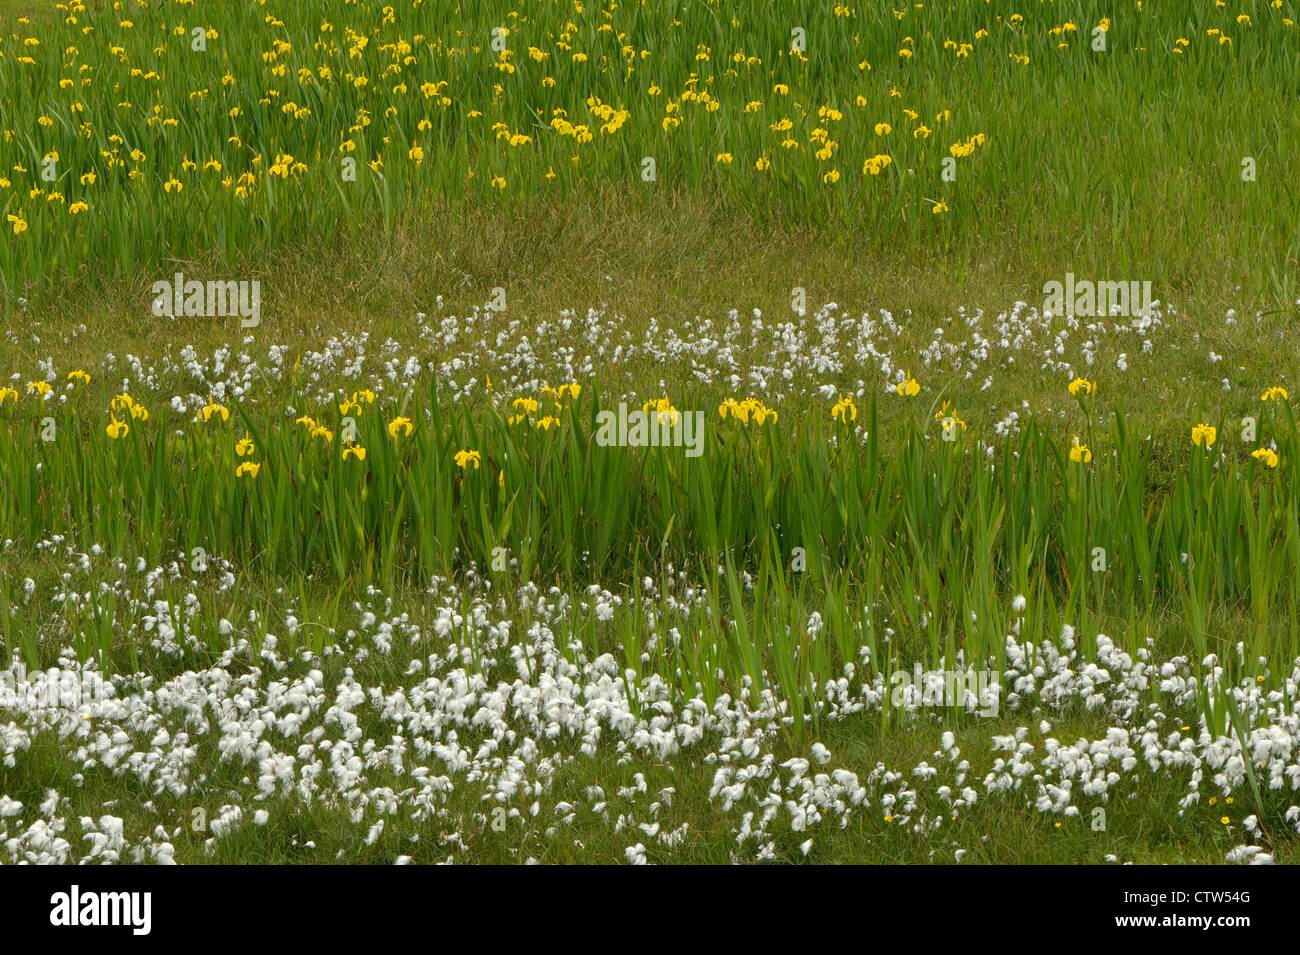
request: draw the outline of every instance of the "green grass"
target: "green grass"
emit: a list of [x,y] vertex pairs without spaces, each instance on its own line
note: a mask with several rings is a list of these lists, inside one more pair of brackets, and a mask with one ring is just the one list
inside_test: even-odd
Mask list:
[[[1296,184],[1285,163],[1300,143],[1296,4],[931,3],[894,8],[751,0],[673,4],[523,3],[377,2],[0,3],[0,266],[0,400],[0,649],[37,668],[92,660],[150,715],[99,709],[81,727],[26,721],[31,744],[0,769],[0,794],[24,802],[24,823],[53,788],[67,820],[116,814],[139,842],[160,824],[182,862],[619,861],[639,841],[651,862],[753,861],[763,841],[779,861],[993,863],[1216,862],[1247,841],[1294,861],[1286,754],[1224,768],[1210,752],[1284,721],[1300,651],[1300,442],[1288,402],[1260,402],[1266,387],[1298,387]],[[571,728],[550,737],[522,703],[498,734],[446,714],[467,750],[488,753],[422,816],[406,805],[367,846],[374,805],[354,817],[358,788],[257,797],[257,762],[229,756],[215,689],[206,726],[177,700],[188,674],[243,681],[252,698],[318,667],[332,704],[341,683],[413,693],[432,651],[487,686],[525,696],[539,680],[576,679],[592,699],[616,685],[647,732],[664,706],[758,704],[765,689],[786,708],[746,729],[721,721],[669,758],[608,722],[598,746]],[[1008,667],[1008,633],[1041,665],[1068,625],[1078,634],[1074,676],[1096,663],[1111,675],[1101,702],[1040,698],[1043,682],[992,718],[953,708],[844,712],[829,699],[842,678],[854,692],[918,665]],[[783,761],[808,757],[817,741],[869,788],[869,804],[802,831],[784,804],[760,841],[737,838],[775,773],[783,801],[801,798]],[[1140,758],[1103,797],[1071,793],[1078,817],[1034,808],[1049,739],[1100,744],[1120,726]],[[703,456],[596,444],[597,410],[663,398],[706,419]],[[1151,282],[1162,323],[1137,333],[1126,318],[1028,320],[1064,276]],[[187,278],[261,281],[262,324],[151,313],[152,283],[180,270]],[[195,745],[181,792],[156,790],[156,772],[74,755],[120,730],[140,755],[163,726]],[[1020,788],[988,793],[992,738],[1024,731],[1036,766]],[[1193,740],[1205,775],[1192,806],[1188,766],[1148,767],[1139,736]],[[446,770],[444,757],[407,755],[403,773],[367,764],[365,798],[413,792],[412,765]],[[381,747],[421,736],[370,699],[354,707],[363,737]],[[509,629],[505,640],[476,625],[435,638],[446,591]],[[766,772],[732,811],[711,790],[721,766]],[[779,415],[764,425],[719,419],[718,404],[755,395]],[[490,792],[509,757],[538,788],[498,802]],[[1115,657],[1173,667],[1173,689],[1147,671],[1123,690]],[[348,442],[339,400],[368,386],[378,391]],[[247,817],[224,839],[190,823],[233,804]],[[209,396],[246,356],[256,369],[242,398]],[[391,653],[370,645],[365,610],[398,624]],[[974,786],[981,798],[952,814],[937,785]],[[334,746],[345,730],[319,706],[306,721]],[[940,749],[947,729],[972,765],[963,774]],[[583,388],[558,408],[540,391],[572,380]],[[836,421],[829,392],[855,400],[858,418]],[[1192,425],[1218,426],[1211,453],[1191,444]],[[414,379],[385,377],[384,361],[422,363]],[[912,786],[918,806],[890,811],[883,797]],[[264,738],[288,754],[306,738],[271,729]],[[655,820],[682,839],[672,847],[636,827]],[[1097,383],[1088,399],[1065,391],[1076,375]],[[606,621],[590,586],[621,601]],[[947,443],[939,421],[947,412],[965,422]],[[190,46],[197,25],[216,30],[201,53]],[[915,398],[895,393],[904,371],[920,383]],[[515,398],[544,404],[514,424]],[[912,774],[922,760],[941,769],[933,784]],[[364,373],[341,371],[365,341]],[[414,426],[395,440],[385,429],[399,415]],[[455,453],[473,449],[483,466],[460,468]],[[43,403],[25,387],[44,380],[55,394]],[[125,389],[149,417],[112,400]],[[1250,455],[1275,446],[1276,470]],[[1070,460],[1076,435],[1093,458]],[[184,640],[157,646],[169,623]],[[1019,432],[994,435],[1014,411]]]
[[[157,682],[216,665],[239,674],[242,657],[292,661],[291,675],[319,666],[332,687],[346,665],[361,685],[403,686],[414,647],[358,656],[354,611],[374,602],[375,586],[415,613],[403,625],[433,628],[418,589],[428,580],[485,580],[503,597],[538,579],[580,595],[588,582],[659,580],[717,578],[706,598],[678,607],[619,584],[626,608],[606,622],[585,602],[559,618],[555,646],[574,667],[611,653],[637,719],[697,697],[706,710],[767,687],[788,707],[767,729],[764,747],[779,762],[826,742],[850,773],[935,762],[934,735],[954,729],[972,752],[972,768],[943,770],[961,781],[998,773],[986,741],[1046,718],[1088,739],[1106,737],[1119,715],[1046,698],[1029,712],[905,714],[885,702],[833,720],[827,693],[842,674],[889,687],[896,672],[970,664],[1009,673],[1008,632],[1033,654],[1073,623],[1082,662],[1108,659],[1103,633],[1130,659],[1178,660],[1194,692],[1132,687],[1131,703],[1206,740],[1269,726],[1260,693],[1293,693],[1285,661],[1297,659],[1296,428],[1286,402],[1260,403],[1260,439],[1274,442],[1285,464],[1270,470],[1220,426],[1221,461],[1186,440],[1183,462],[1164,491],[1148,490],[1152,444],[1131,437],[1123,414],[1106,423],[1095,396],[1079,396],[1088,447],[1114,449],[1085,463],[1028,418],[1018,439],[1004,441],[989,468],[973,437],[954,425],[954,442],[917,403],[888,429],[873,405],[845,419],[712,423],[699,459],[675,449],[601,447],[595,394],[565,395],[551,430],[536,427],[548,405],[533,410],[437,409],[417,395],[346,409],[359,422],[355,442],[343,442],[343,419],[303,422],[214,405],[187,424],[160,408],[138,418],[121,402],[108,417],[130,429],[113,438],[79,382],[36,457],[22,449],[44,413],[31,396],[7,403],[5,526],[21,529],[6,553],[0,620],[6,643],[32,669],[54,665],[64,647],[135,684],[141,671]],[[564,824],[565,846],[523,800],[497,830],[472,785],[441,803],[436,827],[411,816],[359,849],[345,812],[285,795],[248,802],[249,769],[220,757],[210,731],[183,729],[183,710],[157,723],[200,738],[184,798],[135,796],[119,773],[91,762],[80,783],[47,767],[63,745],[37,734],[19,769],[0,773],[9,797],[37,803],[35,787],[84,789],[103,805],[128,808],[136,830],[171,829],[177,857],[189,861],[382,861],[400,855],[431,862],[451,852],[471,861],[612,861],[635,840],[598,813]],[[958,846],[974,861],[1215,861],[1240,842],[1243,814],[1258,818],[1272,853],[1290,854],[1285,790],[1259,789],[1250,769],[1250,787],[1217,786],[1240,810],[1179,809],[1188,784],[1185,768],[1131,773],[1102,800],[1073,798],[1077,817],[1034,810],[1031,790],[987,794],[928,831],[943,803],[923,788],[912,810],[859,809],[812,858],[824,861],[954,861]],[[660,826],[689,825],[680,844],[651,846],[653,861],[725,861],[752,857],[735,844],[735,821],[710,824],[710,763],[689,749],[670,759],[581,755],[571,734],[545,746],[562,771],[547,781],[541,806],[597,804],[587,787],[635,780],[675,788]],[[184,823],[197,809],[213,818],[229,805],[272,812],[276,827],[257,837],[247,827],[210,845]],[[101,545],[115,563],[80,582],[98,596],[68,601],[69,574],[36,543],[57,535],[67,556]],[[507,642],[482,632],[465,642],[467,671],[491,681],[510,674]],[[803,858],[804,830],[779,817],[762,837],[779,859]],[[141,556],[143,568],[181,563],[139,596],[127,570]],[[401,732],[373,705],[359,710],[363,739]],[[188,638],[173,651],[154,646],[152,616]],[[437,831],[467,844],[410,843]],[[399,786],[375,765],[366,786]],[[1006,609],[1011,594],[1028,598],[1021,620]],[[412,434],[387,430],[399,414],[413,418]],[[233,584],[211,589],[224,567],[239,568]],[[531,658],[518,673],[536,681],[543,664]],[[481,467],[455,461],[463,449],[479,451]],[[236,477],[239,461],[257,462],[257,476]],[[881,801],[891,783],[877,778],[868,788]],[[531,625],[526,611],[510,621],[516,635]],[[341,456],[343,447],[366,448],[364,460]],[[1093,830],[1094,808],[1105,811],[1106,830]],[[665,638],[665,619],[682,631],[679,642]],[[34,600],[16,582],[32,573]],[[1276,773],[1283,755],[1259,764]],[[1108,565],[1094,564],[1099,540]]]
[[[709,203],[685,196],[671,204],[607,211],[610,204],[588,199],[566,206],[539,200],[493,217],[490,231],[482,227],[487,210],[438,205],[391,236],[331,237],[294,245],[246,270],[225,268],[210,257],[177,259],[163,272],[143,271],[124,281],[93,273],[7,314],[10,336],[0,371],[30,381],[37,362],[50,357],[60,370],[97,369],[108,351],[157,358],[186,344],[207,355],[224,346],[238,348],[251,331],[255,350],[276,343],[298,353],[322,348],[340,333],[393,340],[431,362],[450,359],[465,349],[420,340],[416,312],[437,315],[434,298],[443,296],[446,314],[464,317],[503,288],[509,307],[494,325],[503,331],[515,320],[536,341],[531,325],[556,319],[562,309],[600,309],[634,342],[647,335],[651,322],[687,335],[693,318],[723,323],[729,310],[760,310],[766,323],[801,320],[791,309],[792,289],[806,289],[809,314],[834,301],[848,318],[891,311],[903,327],[893,345],[895,367],[911,369],[929,393],[942,393],[973,426],[986,428],[1026,400],[1037,410],[1074,408],[1062,397],[1067,377],[1042,370],[1039,353],[991,363],[971,379],[942,365],[927,374],[921,355],[941,327],[951,339],[962,334],[958,308],[985,310],[989,322],[1018,300],[1042,307],[1042,282],[1089,274],[1063,251],[1004,237],[975,255],[938,255],[911,246],[866,253],[849,238],[791,224],[762,230]],[[1152,338],[1155,349],[1142,357],[1137,342],[1112,335],[1096,337],[1097,364],[1085,367],[1076,348],[1084,336],[1075,332],[1067,359],[1110,394],[1123,393],[1126,409],[1142,415],[1145,428],[1166,443],[1181,442],[1192,417],[1245,415],[1263,387],[1300,382],[1300,366],[1290,345],[1300,308],[1251,296],[1206,257],[1191,287],[1171,300],[1178,310]],[[159,319],[150,312],[150,284],[178,269],[188,277],[245,277],[263,282],[262,327],[246,331],[230,318]],[[691,373],[686,363],[663,364],[634,353],[619,367],[602,367],[599,383],[606,391],[643,392]],[[838,387],[886,388],[893,382],[868,365],[851,362]],[[743,336],[735,343],[739,360],[770,365],[767,342]],[[736,394],[721,381],[699,389],[705,408]],[[790,410],[824,410],[798,388],[784,397]],[[478,372],[506,382],[508,370],[477,354]],[[1115,367],[1119,353],[1127,353],[1132,372],[1120,373]],[[162,385],[183,391],[190,384],[179,377]],[[571,345],[569,337],[553,333],[555,345]],[[1230,308],[1240,317],[1231,325],[1223,320]],[[1207,358],[1213,352],[1226,357],[1216,365]]]
[[[862,7],[843,17],[821,3],[687,4],[676,14],[623,4],[607,18],[596,6],[486,4],[449,21],[449,3],[406,4],[386,23],[377,4],[330,3],[269,8],[236,4],[76,6],[76,23],[47,20],[40,46],[24,46],[30,27],[7,34],[0,69],[6,88],[28,92],[0,120],[9,132],[2,150],[10,176],[4,208],[28,227],[0,246],[0,271],[11,294],[32,297],[93,263],[116,276],[202,250],[253,263],[284,244],[332,233],[386,233],[421,214],[429,194],[485,206],[498,215],[538,197],[566,203],[593,189],[621,205],[685,194],[705,197],[763,230],[770,222],[795,221],[852,237],[865,252],[904,245],[923,255],[968,257],[1012,235],[1027,247],[1057,250],[1079,275],[1150,279],[1161,297],[1191,289],[1211,267],[1255,295],[1294,300],[1295,191],[1282,163],[1298,141],[1295,117],[1275,104],[1296,94],[1291,4],[1116,10],[1086,2],[1064,12],[1043,4],[1012,25],[1013,4],[927,4],[898,16],[883,8]],[[206,52],[194,52],[190,32],[198,25],[217,31]],[[980,133],[986,140],[969,156],[952,157],[949,147]],[[492,30],[510,23],[506,55],[492,49]],[[1106,52],[1092,50],[1092,30],[1107,16]],[[582,143],[551,121],[557,117],[593,133]],[[860,169],[873,154],[894,160],[877,176]],[[39,178],[43,158],[56,153],[56,183]],[[789,52],[791,29],[805,30],[807,53]],[[358,158],[356,182],[342,180],[341,157]],[[640,179],[643,157],[657,159],[655,182]],[[601,69],[627,52],[636,54],[631,67]],[[72,229],[68,210],[78,200],[89,204]],[[1246,156],[1257,162],[1254,181],[1241,178]],[[957,162],[956,180],[944,180],[944,158]],[[78,51],[65,66],[59,53],[72,43]],[[947,43],[972,45],[960,58]],[[621,113],[609,124],[602,103]]]

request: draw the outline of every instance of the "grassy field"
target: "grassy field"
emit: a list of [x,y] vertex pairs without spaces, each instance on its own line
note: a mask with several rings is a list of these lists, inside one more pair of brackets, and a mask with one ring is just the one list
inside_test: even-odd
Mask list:
[[[1292,408],[1297,379],[1296,93],[1300,52],[1294,3],[958,3],[891,6],[744,1],[670,4],[371,2],[1,3],[0,30],[0,312],[0,862],[710,862],[1005,863],[1294,861],[1300,824],[1300,438]],[[1051,300],[1051,283],[1148,283],[1149,301]]]

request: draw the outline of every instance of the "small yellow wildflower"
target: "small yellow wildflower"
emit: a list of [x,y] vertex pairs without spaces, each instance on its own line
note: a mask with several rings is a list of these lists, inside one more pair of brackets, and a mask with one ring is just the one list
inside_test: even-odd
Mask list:
[[953,413],[950,401],[946,400],[934,416],[934,420],[942,422],[945,433],[945,438],[952,441],[958,428],[963,431],[967,428],[964,420],[959,418]]
[[892,162],[891,156],[884,154],[879,154],[865,160],[863,166],[863,174],[877,175]]
[[858,410],[851,397],[840,396],[838,401],[832,410],[832,417],[840,420],[847,424],[850,421],[856,421],[858,414]]
[[913,397],[920,393],[920,384],[906,372],[905,377],[903,381],[898,382],[895,386],[895,390],[900,396],[909,397]]
[[676,427],[680,419],[680,413],[672,404],[670,399],[666,396],[660,399],[647,402],[642,405],[642,412],[648,415],[653,411],[657,412],[658,422],[662,425]]

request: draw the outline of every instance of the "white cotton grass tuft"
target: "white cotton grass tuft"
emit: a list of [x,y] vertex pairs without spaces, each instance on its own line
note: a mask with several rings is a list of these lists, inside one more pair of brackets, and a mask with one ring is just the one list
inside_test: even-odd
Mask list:
[[627,861],[633,865],[643,865],[647,864],[646,851],[644,844],[638,842],[634,845],[626,848],[624,854]]

